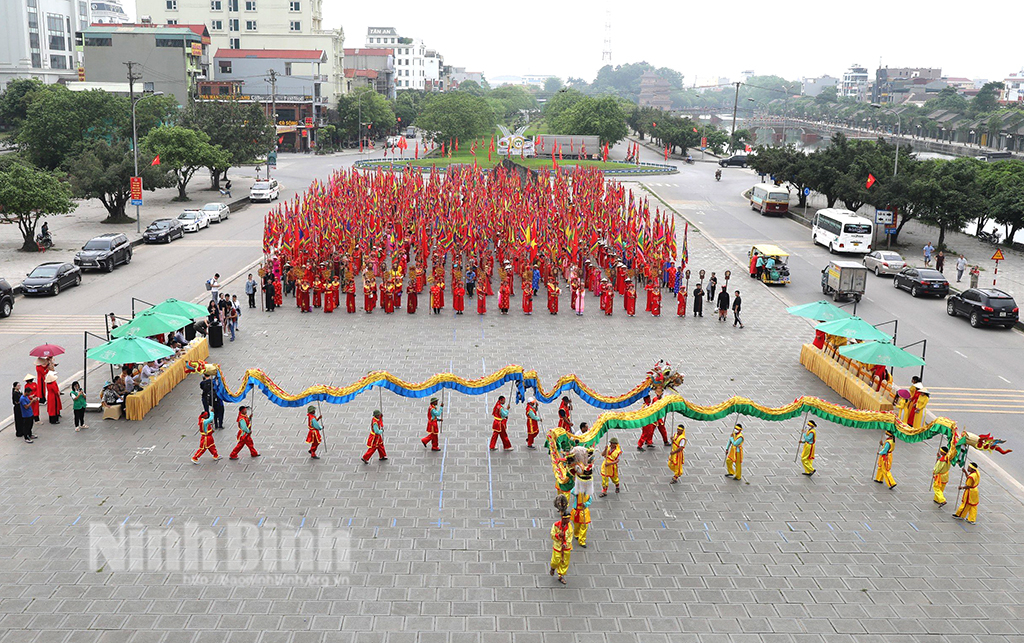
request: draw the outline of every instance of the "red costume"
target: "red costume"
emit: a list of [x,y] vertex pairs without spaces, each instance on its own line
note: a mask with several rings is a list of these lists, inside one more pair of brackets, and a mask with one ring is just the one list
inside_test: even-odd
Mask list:
[[636,303],[636,291],[635,287],[632,283],[628,283],[624,297],[624,307],[627,314],[631,317],[635,315]]
[[526,406],[526,414],[527,436],[526,441],[528,446],[532,447],[535,438],[539,433],[539,421],[531,417],[531,410],[533,415],[538,415],[538,402],[528,402]]
[[478,314],[482,315],[486,313],[487,303],[487,299],[489,287],[488,286],[487,290],[483,289],[478,289],[476,293],[477,305],[477,310]]
[[309,282],[304,280],[299,287],[299,306],[302,312],[311,312],[310,303],[311,299],[310,288],[311,288]]
[[307,420],[308,430],[306,443],[310,444],[309,452],[312,458],[317,458],[316,451],[319,446],[322,442],[319,419],[311,412],[307,412]]
[[322,296],[324,292],[324,283],[318,278],[313,281],[313,294],[312,307],[316,308],[320,308],[322,304]]
[[600,303],[601,309],[605,311],[606,316],[611,316],[613,311],[614,291],[609,282],[605,282],[601,288],[600,297]]
[[237,417],[236,421],[239,427],[237,434],[237,438],[238,442],[230,454],[229,459],[236,459],[243,448],[248,447],[251,457],[257,457],[260,455],[254,447],[251,431],[251,416],[240,411]]
[[[49,369],[46,364],[38,364],[35,366],[36,372],[36,377],[35,382],[42,384],[45,383],[45,379]],[[45,386],[42,386],[39,392],[39,398],[41,402],[46,402],[47,391]]]
[[192,462],[197,463],[199,457],[208,450],[216,461],[220,459],[214,441],[214,424],[209,413],[204,411],[199,417],[198,422],[200,437],[200,442],[199,447],[192,457]]
[[[637,445],[638,450],[642,450],[647,445],[653,445],[653,439],[655,424],[649,424],[642,427],[641,435]],[[652,403],[650,396],[645,396],[643,401],[645,407],[651,405]]]
[[656,317],[660,316],[661,312],[661,301],[662,295],[659,287],[655,286],[651,291],[651,314]]
[[356,312],[356,306],[355,283],[354,279],[350,279],[347,283],[345,288],[346,294],[346,309],[348,313],[352,313]]
[[444,304],[444,287],[443,283],[434,283],[431,287],[430,291],[431,297],[431,307],[436,312],[443,308]]
[[[383,433],[383,422],[381,417],[374,417],[371,421],[371,429],[366,443],[368,448],[362,459],[365,463],[376,452],[381,460],[388,459],[384,447]],[[375,428],[382,433],[376,433]]]
[[686,313],[687,303],[687,293],[686,288],[681,287],[677,295],[677,315],[681,317],[685,317]]
[[465,288],[461,281],[456,281],[453,290],[453,307],[457,314],[463,314],[464,310],[464,304]]
[[548,294],[547,306],[550,314],[555,315],[558,313],[559,305],[559,295],[561,290],[554,281],[547,284]]
[[58,418],[62,409],[62,403],[60,397],[59,385],[55,382],[46,382],[45,387],[42,389],[45,391],[48,414],[51,419]]
[[439,451],[438,441],[440,430],[440,424],[438,418],[435,418],[433,412],[437,407],[436,403],[431,403],[427,410],[427,435],[421,441],[425,448],[429,443],[432,451]]
[[523,312],[528,315],[532,314],[533,305],[532,300],[532,291],[529,285],[523,283],[522,302]]
[[559,427],[564,429],[570,432],[572,425],[572,417],[571,419],[572,411],[571,405],[567,400],[563,400],[560,404],[559,411],[564,411],[564,423],[561,417],[562,414],[560,413]]
[[503,400],[498,400],[492,410],[492,436],[489,447],[492,450],[496,448],[496,443],[500,437],[504,449],[508,450],[512,449],[511,443],[507,435],[507,411],[503,405]]
[[407,290],[407,314],[415,314],[418,304],[418,296],[415,289],[415,285],[411,280]]
[[333,282],[327,282],[324,298],[324,312],[329,313],[333,312],[335,308],[335,287]]
[[392,295],[392,290],[390,286],[385,283],[381,283],[380,290],[381,306],[386,314],[390,314],[394,312],[394,301]]
[[503,281],[499,289],[498,301],[499,309],[504,313],[509,309],[510,299],[510,294],[509,287],[506,282]]

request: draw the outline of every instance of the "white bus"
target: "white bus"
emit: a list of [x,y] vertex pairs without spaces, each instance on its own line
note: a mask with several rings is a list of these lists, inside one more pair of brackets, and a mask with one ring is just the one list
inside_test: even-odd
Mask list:
[[871,247],[873,232],[873,224],[869,219],[859,216],[850,210],[830,208],[820,210],[815,214],[812,225],[812,241],[828,248],[831,253],[841,252],[866,254],[871,251]]

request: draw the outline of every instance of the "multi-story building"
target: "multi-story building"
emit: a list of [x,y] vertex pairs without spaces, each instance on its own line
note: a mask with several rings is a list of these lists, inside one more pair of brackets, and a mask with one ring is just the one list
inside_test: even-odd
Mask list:
[[329,59],[322,73],[330,78],[322,89],[329,99],[344,92],[344,34],[341,28],[327,29],[323,28],[322,10],[323,0],[137,0],[137,10],[140,21],[164,24],[187,23],[205,23],[209,29],[213,49],[286,49],[323,50]]
[[130,21],[122,5],[121,0],[90,1],[90,19],[92,24],[126,24]]
[[354,48],[344,49],[345,63],[345,74],[354,89],[358,86],[366,86],[370,80],[373,87],[377,92],[390,99],[395,98],[396,86],[395,50],[391,48],[376,47],[362,49]]
[[432,49],[427,49],[424,58],[424,84],[423,89],[427,91],[440,92],[447,90],[447,85],[444,72],[445,67],[443,55]]
[[99,24],[85,28],[80,34],[85,63],[84,80],[91,83],[125,82],[127,78],[128,68],[125,63],[132,61],[132,73],[139,77],[136,85],[137,91],[158,91],[174,96],[182,106],[197,94],[197,82],[209,78],[209,53],[210,37],[205,25]]
[[18,78],[34,78],[47,83],[77,79],[81,60],[74,47],[74,35],[90,24],[89,3],[76,0],[0,0],[0,90],[11,80]]
[[913,94],[923,94],[923,86],[934,81],[941,79],[941,69],[935,68],[894,68],[884,67],[876,70],[874,87],[872,88],[871,101],[875,103],[900,103],[905,101],[907,97]]
[[424,82],[426,78],[426,48],[421,38],[401,37],[395,28],[389,27],[367,27],[366,48],[386,47],[394,50],[395,70],[395,85],[397,89],[424,89]]
[[219,49],[214,56],[216,81],[201,83],[198,100],[235,100],[263,104],[268,117],[275,121],[280,148],[295,151],[307,151],[315,146],[316,131],[324,123],[324,116],[328,103],[322,89],[328,78],[322,73],[329,61],[324,50],[271,50]]
[[646,71],[641,75],[640,91],[638,102],[640,107],[652,107],[661,110],[667,110],[671,108],[671,96],[670,98],[671,87],[667,80],[653,71]]
[[1021,71],[1012,73],[1003,79],[1004,88],[1001,92],[1000,98],[1000,102],[1007,103],[1024,103],[1024,68]]
[[467,67],[452,67],[449,76],[450,80],[449,84],[451,89],[457,89],[460,84],[467,81],[473,81],[482,86],[485,82],[483,72],[467,71]]
[[802,93],[807,96],[814,97],[818,96],[823,90],[830,87],[835,89],[839,83],[839,79],[827,75],[815,78],[802,78]]
[[847,98],[851,98],[858,101],[864,101],[868,96],[868,69],[854,63],[843,75],[838,90],[839,97]]

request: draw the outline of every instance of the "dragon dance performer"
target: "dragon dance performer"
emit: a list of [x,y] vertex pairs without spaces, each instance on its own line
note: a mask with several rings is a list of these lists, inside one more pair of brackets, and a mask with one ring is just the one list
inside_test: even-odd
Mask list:
[[[640,437],[637,444],[637,451],[643,451],[645,447],[654,448],[653,442],[653,438],[655,427],[655,422],[642,427]],[[643,404],[645,407],[652,405],[652,400],[650,395],[645,395],[643,399]]]
[[238,411],[237,422],[238,427],[237,438],[238,442],[232,451],[229,456],[229,460],[237,460],[239,454],[244,447],[248,447],[251,457],[259,457],[260,455],[254,447],[252,436],[252,422],[253,418],[248,406],[240,406]]
[[602,490],[599,497],[606,497],[609,483],[614,483],[616,493],[620,493],[620,484],[618,467],[622,451],[617,438],[612,437],[602,454],[603,459],[601,467]]
[[940,508],[946,505],[947,501],[944,495],[945,488],[948,483],[951,463],[950,449],[945,446],[941,446],[933,470],[933,502],[937,504]]
[[198,464],[198,458],[208,450],[215,461],[220,460],[214,441],[214,418],[208,411],[204,411],[199,415],[198,422],[200,437],[199,447],[191,459],[194,464]]
[[895,439],[894,434],[890,431],[886,431],[885,436],[879,443],[879,449],[877,455],[877,466],[874,481],[878,483],[886,482],[890,490],[896,487],[896,483],[891,473],[893,453],[895,448]]
[[803,475],[812,476],[816,471],[813,462],[815,458],[816,430],[816,423],[812,420],[808,420],[806,428],[802,440],[800,459],[804,469]]
[[430,398],[430,403],[427,412],[427,435],[420,440],[425,448],[431,443],[431,451],[439,451],[438,441],[440,430],[440,426],[443,421],[443,411],[444,407],[443,403],[439,403],[438,398]]
[[676,484],[683,473],[683,469],[685,458],[684,451],[686,444],[685,426],[682,423],[677,426],[676,434],[671,443],[671,449],[668,462],[668,468],[675,474],[670,484]]
[[971,462],[967,467],[967,473],[965,483],[958,488],[963,491],[960,504],[957,510],[953,515],[954,519],[962,520],[966,519],[968,523],[975,525],[979,500],[979,494],[978,487],[980,483],[980,474],[977,463]]
[[[591,518],[589,510],[594,490],[594,449],[581,446],[572,448],[573,462],[572,469],[576,479],[572,494],[571,502],[573,506],[572,517],[575,535],[580,546],[586,549],[587,535]],[[587,423],[580,424],[580,434],[586,433]]]
[[[580,547],[587,548],[587,536],[591,519],[589,507],[592,501],[591,495],[584,492],[575,494],[576,503],[573,509],[571,516],[574,534]],[[584,475],[588,475],[584,473],[577,480],[577,486]],[[591,466],[589,472],[592,477],[592,466]],[[591,484],[593,480],[589,480]]]
[[322,417],[316,415],[316,406],[310,405],[307,409],[307,423],[308,431],[306,441],[310,446],[309,452],[312,459],[320,459],[316,454],[316,450],[322,442]]
[[563,396],[560,401],[559,411],[564,410],[565,412],[565,423],[564,427],[560,419],[559,426],[570,432],[571,432],[573,405],[571,399],[567,396]]
[[383,438],[384,430],[381,410],[375,410],[371,421],[370,430],[366,443],[368,448],[361,460],[366,464],[369,462],[369,458],[376,452],[379,457],[379,461],[385,461],[388,459],[385,451]]
[[557,572],[559,582],[563,584],[568,583],[565,579],[569,566],[573,544],[573,528],[568,507],[568,499],[562,495],[557,495],[554,501],[554,505],[560,516],[554,523],[550,531],[550,536],[553,544],[549,575],[554,576]]
[[536,448],[533,443],[535,438],[539,433],[539,424],[543,421],[540,417],[538,412],[539,406],[535,397],[530,397],[526,405],[526,413],[527,435],[526,440],[527,448],[532,449]]
[[[670,446],[671,443],[667,435],[666,422],[664,416],[656,421],[655,426],[662,438],[664,446]],[[658,402],[662,396],[656,393],[652,399],[652,404]]]
[[727,473],[725,477],[732,477],[736,480],[741,480],[742,473],[743,451],[743,446],[744,438],[742,433],[743,429],[741,424],[737,423],[730,437],[727,449],[726,464]]
[[492,435],[489,446],[490,450],[495,450],[498,439],[500,438],[503,446],[504,450],[512,450],[512,446],[507,434],[507,424],[510,404],[506,405],[506,400],[505,396],[500,396],[492,410]]

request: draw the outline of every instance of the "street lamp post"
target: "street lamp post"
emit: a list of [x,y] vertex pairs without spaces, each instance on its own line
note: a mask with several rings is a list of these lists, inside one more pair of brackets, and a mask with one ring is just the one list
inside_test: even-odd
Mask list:
[[[136,99],[132,87],[131,98],[132,139],[133,143],[134,173],[135,178],[139,176],[138,157],[137,125],[136,124],[136,107],[138,103],[148,98],[163,95],[163,92],[154,92],[150,94],[144,94]],[[140,206],[136,204],[136,211],[137,233],[141,233],[140,214]]]

